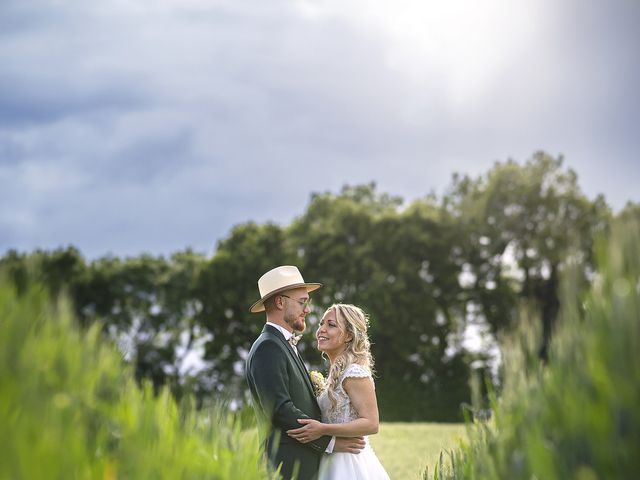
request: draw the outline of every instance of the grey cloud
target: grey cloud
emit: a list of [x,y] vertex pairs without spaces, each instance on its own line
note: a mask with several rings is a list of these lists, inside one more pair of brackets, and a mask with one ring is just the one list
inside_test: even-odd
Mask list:
[[139,108],[148,103],[145,94],[121,81],[103,85],[96,82],[87,88],[83,85],[70,85],[63,77],[38,79],[19,77],[10,78],[6,77],[0,77],[0,128],[5,127],[39,124],[52,122],[72,116],[98,111],[108,110],[114,113],[133,108]]
[[[637,171],[638,141],[631,126],[638,124],[637,94],[638,64],[627,46],[637,44],[637,31],[631,28],[637,8],[616,0],[607,12],[578,10],[583,3],[556,8],[544,31],[498,72],[493,82],[463,105],[453,105],[448,97],[447,71],[432,70],[418,81],[389,65],[384,36],[335,17],[302,18],[292,2],[224,2],[196,4],[94,1],[64,3],[7,1],[0,4],[0,62],[4,65],[0,80],[0,251],[11,246],[25,248],[73,243],[92,257],[111,251],[116,254],[168,253],[190,245],[207,252],[234,224],[249,220],[287,222],[302,212],[312,191],[338,190],[343,184],[377,181],[381,189],[410,200],[434,189],[442,191],[454,171],[476,174],[485,172],[495,160],[524,159],[539,148],[566,155],[590,195],[602,190],[619,206],[637,190],[627,179]],[[616,167],[603,179],[601,163],[605,157]],[[580,21],[573,21],[576,11],[583,12]]]

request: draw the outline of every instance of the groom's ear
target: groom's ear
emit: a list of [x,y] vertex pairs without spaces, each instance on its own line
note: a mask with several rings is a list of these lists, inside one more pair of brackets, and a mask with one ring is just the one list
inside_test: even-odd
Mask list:
[[[264,301],[265,310],[270,312],[271,311],[275,310],[278,308],[276,298],[280,296],[276,295]],[[280,304],[282,304],[282,300],[280,297]]]
[[276,295],[273,297],[274,307],[280,310],[283,310],[284,308],[284,300],[282,295]]

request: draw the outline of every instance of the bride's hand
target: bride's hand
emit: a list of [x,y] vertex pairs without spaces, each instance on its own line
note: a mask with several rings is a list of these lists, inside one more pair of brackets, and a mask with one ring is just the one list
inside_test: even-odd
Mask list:
[[303,427],[286,431],[288,435],[301,443],[308,443],[317,439],[324,435],[324,424],[314,419],[297,419],[298,423],[303,424]]

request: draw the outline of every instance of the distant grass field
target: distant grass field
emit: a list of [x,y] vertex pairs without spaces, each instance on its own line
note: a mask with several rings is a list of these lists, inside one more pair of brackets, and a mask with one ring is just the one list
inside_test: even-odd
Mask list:
[[429,476],[432,476],[434,467],[442,450],[451,449],[458,446],[458,439],[466,439],[464,424],[424,423],[382,423],[378,434],[370,437],[372,445],[378,457],[392,480],[409,480],[420,479],[427,465],[429,469]]

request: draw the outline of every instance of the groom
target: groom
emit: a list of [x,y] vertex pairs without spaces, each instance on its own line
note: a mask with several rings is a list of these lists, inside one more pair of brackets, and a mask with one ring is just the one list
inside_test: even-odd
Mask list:
[[285,431],[301,427],[296,419],[309,418],[320,420],[321,416],[307,369],[295,346],[297,339],[293,332],[303,332],[306,326],[305,317],[309,313],[310,293],[322,287],[321,283],[305,283],[297,266],[279,266],[264,274],[257,282],[261,298],[250,307],[251,313],[266,312],[266,325],[252,346],[246,362],[246,375],[257,416],[269,426],[265,449],[272,467],[277,468],[282,465],[280,472],[284,479],[290,479],[295,475],[298,480],[310,480],[317,477],[321,457],[323,453],[340,452],[359,453],[364,446],[363,438],[334,438],[326,436],[305,444],[300,443],[287,435]]

